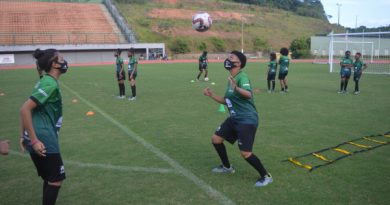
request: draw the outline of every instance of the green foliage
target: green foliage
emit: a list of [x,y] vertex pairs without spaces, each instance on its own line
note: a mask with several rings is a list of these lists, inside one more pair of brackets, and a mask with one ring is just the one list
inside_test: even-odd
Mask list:
[[163,20],[158,23],[158,27],[160,31],[168,30],[174,26],[174,25],[171,21]]
[[256,37],[253,41],[253,48],[258,51],[262,51],[270,49],[269,48],[267,41],[260,38],[261,37]]
[[297,13],[298,15],[307,16],[320,19],[327,20],[325,12],[322,4],[320,0],[233,0],[236,2],[249,4],[253,4],[266,7],[274,7],[280,9]]
[[207,50],[207,44],[205,42],[201,42],[197,47],[198,50],[202,51]]
[[290,45],[290,50],[292,53],[292,57],[295,58],[305,58],[310,57],[310,38],[306,38],[302,37],[293,40]]
[[210,40],[216,51],[221,52],[227,51],[226,50],[226,46],[224,40],[220,39],[221,38],[212,37]]
[[181,38],[177,38],[179,39],[176,39],[171,43],[169,49],[170,47],[171,52],[175,54],[181,54],[190,52],[189,46],[187,41]]

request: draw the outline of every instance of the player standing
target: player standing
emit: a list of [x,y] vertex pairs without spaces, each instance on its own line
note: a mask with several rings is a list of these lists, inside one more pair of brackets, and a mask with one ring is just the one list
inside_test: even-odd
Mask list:
[[281,48],[280,53],[281,55],[279,61],[280,68],[278,78],[280,80],[281,88],[281,92],[288,92],[288,87],[286,78],[288,74],[288,70],[289,64],[290,61],[288,57],[289,51],[287,48]]
[[340,73],[341,78],[340,85],[340,91],[337,93],[342,94],[347,94],[347,88],[349,79],[351,75],[351,67],[353,67],[353,61],[350,57],[351,52],[347,50],[345,53],[345,55],[341,60],[340,64],[341,68]]
[[361,77],[363,70],[365,70],[367,67],[366,63],[364,63],[361,59],[361,53],[357,52],[355,55],[355,62],[353,63],[354,73],[355,90],[354,93],[356,95],[360,93],[359,88],[359,81]]
[[119,99],[124,99],[125,97],[125,84],[124,86],[125,75],[123,59],[121,57],[121,50],[119,49],[118,48],[114,55],[116,58],[116,77],[118,82],[119,92],[119,96],[116,97]]
[[207,51],[203,51],[202,55],[199,58],[199,73],[196,79],[198,82],[201,75],[202,75],[203,71],[205,72],[204,79],[206,81],[210,80],[208,78],[208,64]]
[[220,158],[222,163],[223,164],[211,170],[212,172],[219,173],[234,173],[235,171],[229,161],[224,143],[225,140],[232,144],[236,141],[238,141],[238,145],[242,157],[252,166],[256,169],[260,176],[259,180],[255,184],[256,187],[266,186],[268,184],[272,182],[272,178],[266,170],[257,156],[252,153],[252,149],[258,125],[258,114],[254,104],[253,95],[249,79],[246,73],[242,71],[246,64],[246,56],[242,53],[238,51],[232,51],[229,56],[224,62],[224,66],[230,73],[227,88],[224,97],[216,95],[210,88],[205,88],[203,94],[210,97],[218,103],[227,105],[230,115],[220,126],[215,132],[212,138],[212,143]]
[[[270,61],[268,65],[267,79],[268,93],[273,92],[274,92],[275,86],[275,79],[277,67],[276,57],[276,53],[275,52],[271,52],[270,55]],[[272,89],[271,86],[271,82],[272,84]]]
[[22,149],[27,149],[36,168],[39,176],[43,179],[43,195],[42,204],[46,205],[51,204],[55,204],[62,182],[65,178],[65,172],[59,148],[58,135],[59,130],[62,124],[62,98],[58,82],[61,75],[65,73],[68,69],[67,63],[59,52],[54,49],[41,50],[37,49],[33,54],[37,59],[39,67],[45,71],[46,73],[35,86],[29,99],[24,103],[20,109],[21,125],[20,133],[22,140],[20,140]]
[[137,69],[138,61],[136,57],[135,56],[135,50],[134,48],[130,48],[128,52],[128,58],[129,56],[128,65],[128,76],[131,88],[132,94],[131,98],[130,96],[129,99],[131,101],[136,100],[136,85]]

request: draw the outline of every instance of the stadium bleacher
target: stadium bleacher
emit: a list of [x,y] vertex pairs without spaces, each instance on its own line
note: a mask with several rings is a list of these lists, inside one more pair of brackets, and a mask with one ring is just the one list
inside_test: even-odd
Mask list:
[[0,45],[14,45],[59,44],[89,44],[120,43],[121,37],[119,32],[115,32],[113,26],[109,21],[104,12],[104,5],[91,3],[75,3],[53,2],[12,1],[0,1]]

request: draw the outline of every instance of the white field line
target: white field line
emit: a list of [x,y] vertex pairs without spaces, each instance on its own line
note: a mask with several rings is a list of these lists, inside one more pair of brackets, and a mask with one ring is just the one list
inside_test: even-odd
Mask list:
[[[178,172],[172,169],[154,168],[150,168],[134,166],[121,166],[117,165],[105,164],[87,163],[74,161],[64,160],[64,164],[67,165],[73,165],[78,167],[87,168],[97,168],[109,170],[123,171],[128,172],[137,172],[158,173],[164,174],[168,173],[177,173]],[[28,158],[29,156],[27,153],[23,153],[11,150],[10,149],[10,154],[19,156]]]
[[167,163],[173,167],[175,171],[182,175],[191,181],[208,194],[212,198],[216,200],[222,204],[235,204],[234,202],[199,178],[190,171],[185,168],[178,163],[167,155],[137,134],[130,129],[113,118],[108,114],[95,105],[90,102],[84,98],[75,91],[70,88],[63,83],[60,85],[69,91],[86,104],[99,113],[105,118],[124,132],[132,139],[136,141],[142,145],[148,150],[153,153]]

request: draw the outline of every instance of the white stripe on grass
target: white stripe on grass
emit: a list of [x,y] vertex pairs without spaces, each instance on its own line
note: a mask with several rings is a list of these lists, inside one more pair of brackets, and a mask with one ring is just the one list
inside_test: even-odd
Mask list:
[[222,204],[235,204],[234,202],[221,193],[216,190],[201,179],[188,170],[182,166],[177,162],[164,153],[159,149],[147,141],[127,127],[116,120],[108,114],[95,105],[88,101],[75,91],[70,88],[63,83],[61,83],[62,86],[73,94],[79,99],[99,113],[105,118],[119,128],[128,135],[128,136],[142,145],[147,149],[153,153],[158,157],[169,164],[180,174],[184,176],[190,180],[207,193],[211,198],[215,199]]
[[[137,172],[158,173],[164,174],[169,173],[176,173],[178,172],[172,169],[155,168],[151,168],[132,166],[123,166],[107,164],[102,164],[90,163],[80,162],[74,161],[64,160],[64,164],[67,165],[72,165],[83,168],[97,168],[109,170],[123,171],[130,172]],[[29,157],[29,155],[25,153],[15,152],[17,151],[10,150],[10,154],[25,157]]]

